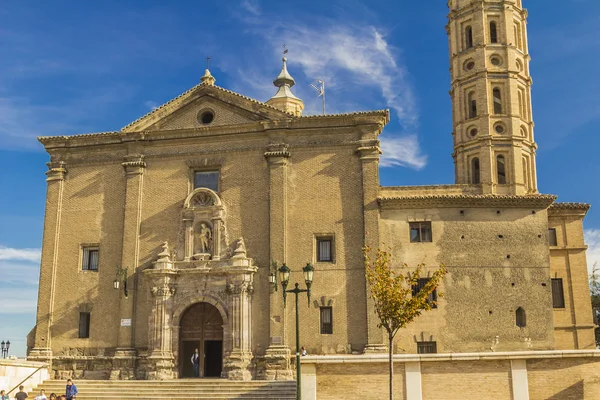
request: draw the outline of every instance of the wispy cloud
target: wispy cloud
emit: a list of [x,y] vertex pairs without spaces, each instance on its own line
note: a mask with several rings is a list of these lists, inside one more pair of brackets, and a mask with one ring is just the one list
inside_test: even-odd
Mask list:
[[159,106],[159,104],[153,101],[147,100],[149,101],[145,101],[144,104],[148,109],[153,110],[157,109]]
[[0,260],[17,260],[24,261],[39,262],[41,257],[41,250],[33,248],[27,248],[21,249],[5,247],[0,245]]
[[31,288],[26,289],[14,287],[6,287],[1,289],[3,298],[2,303],[2,308],[0,311],[0,315],[7,314],[19,314],[19,315],[28,313],[35,316],[37,305],[37,289]]
[[587,257],[587,263],[588,271],[590,274],[595,266],[600,269],[600,229],[585,229],[584,232],[584,238],[588,248],[586,255]]
[[[420,169],[426,165],[427,157],[421,154],[417,135],[419,118],[413,89],[400,50],[390,45],[386,39],[385,30],[371,25],[347,20],[342,21],[312,16],[305,22],[298,16],[288,18],[285,23],[273,23],[274,19],[265,17],[258,19],[253,15],[239,15],[240,20],[248,26],[250,31],[264,40],[266,50],[280,55],[281,43],[285,43],[289,49],[288,60],[290,71],[297,81],[294,91],[305,103],[305,114],[321,113],[320,102],[307,84],[318,77],[326,82],[327,113],[346,112],[378,108],[390,108],[400,127],[399,132],[387,132],[381,137],[384,154],[381,165],[385,167],[402,166]],[[252,95],[266,95],[264,82],[274,78],[273,72],[256,67],[240,71],[238,89]],[[242,7],[247,9],[247,0],[243,0]],[[256,81],[261,81],[261,87],[257,88]],[[276,93],[273,88],[269,93]]]
[[37,300],[37,290],[39,278],[39,272],[40,250],[28,248],[19,249],[0,246],[0,271],[2,271],[2,282],[0,282],[0,291],[3,297],[0,314],[34,315],[36,310]]
[[396,137],[386,137],[384,134],[381,138],[382,155],[380,161],[380,166],[385,167],[403,166],[404,167],[408,166],[417,169],[421,169],[426,165],[427,157],[420,154],[419,143],[416,135],[408,135]]
[[259,6],[257,2],[256,1],[248,0],[243,0],[241,4],[241,5],[244,9],[250,13],[255,16],[259,16],[261,15],[261,11]]

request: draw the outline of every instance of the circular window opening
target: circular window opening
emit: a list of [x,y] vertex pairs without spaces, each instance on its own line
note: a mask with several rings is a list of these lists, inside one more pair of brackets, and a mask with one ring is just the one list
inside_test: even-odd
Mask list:
[[476,64],[472,61],[470,61],[465,64],[465,70],[469,71],[473,69],[474,69],[475,65]]
[[213,122],[214,118],[214,113],[211,111],[205,111],[200,114],[200,122],[204,124],[209,124]]
[[502,64],[502,59],[499,57],[495,56],[490,58],[491,63],[495,66],[498,66]]
[[496,124],[494,128],[496,132],[500,134],[504,133],[505,129],[503,125],[501,124]]
[[472,137],[474,137],[478,134],[478,130],[475,128],[474,128],[469,131],[469,135]]

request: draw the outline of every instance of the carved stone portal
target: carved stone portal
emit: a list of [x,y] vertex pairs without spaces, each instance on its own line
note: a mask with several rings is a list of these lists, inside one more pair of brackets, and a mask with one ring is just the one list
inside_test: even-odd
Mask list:
[[184,245],[185,253],[181,260],[172,259],[166,241],[162,246],[153,267],[143,272],[150,281],[153,308],[149,320],[148,379],[173,379],[181,376],[181,366],[192,355],[182,354],[181,335],[180,329],[186,310],[198,303],[209,303],[218,311],[222,320],[222,377],[237,380],[251,380],[252,376],[250,367],[253,356],[251,349],[251,333],[253,281],[254,273],[258,270],[252,259],[247,257],[244,241],[240,238],[230,245],[227,239],[224,217],[225,210],[217,194],[210,189],[197,189],[186,198],[182,214],[185,225]]

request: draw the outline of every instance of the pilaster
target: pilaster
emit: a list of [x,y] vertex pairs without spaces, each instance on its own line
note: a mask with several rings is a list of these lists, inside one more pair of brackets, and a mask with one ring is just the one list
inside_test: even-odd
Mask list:
[[28,359],[52,363],[52,327],[54,319],[54,301],[56,294],[56,280],[59,251],[61,218],[65,176],[67,175],[66,163],[62,161],[52,161],[47,163],[48,169],[46,173],[48,182],[46,200],[43,241],[43,246],[40,276],[40,284],[38,294],[38,302],[37,321],[34,347],[28,355]]
[[121,278],[127,280],[128,296],[124,295],[123,291],[119,289],[119,320],[127,319],[132,320],[128,327],[119,325],[118,342],[115,357],[122,359],[120,366],[114,369],[111,375],[120,375],[121,379],[132,377],[136,353],[134,349],[134,334],[135,324],[133,311],[136,298],[135,277],[137,271],[139,256],[139,240],[141,219],[143,184],[143,177],[146,165],[143,155],[138,153],[125,156],[122,164],[126,178],[125,200],[123,216],[123,238],[121,262],[120,268],[127,268],[127,276]]
[[[379,189],[378,165],[381,152],[378,139],[368,138],[370,132],[363,132],[363,137],[368,137],[360,141],[357,151],[362,164],[362,173],[363,205],[364,245],[374,250],[380,246],[379,237],[379,208],[377,200]],[[368,353],[373,353],[384,352],[387,348],[383,339],[383,332],[378,326],[378,322],[377,316],[374,312],[374,303],[369,294],[371,290],[365,278],[366,315],[367,323],[367,342],[363,352]]]
[[[269,190],[270,259],[279,263],[285,262],[287,255],[287,184],[290,153],[286,144],[282,143],[270,144],[265,156],[269,166]],[[270,342],[265,355],[265,370],[262,378],[270,380],[283,379],[291,379],[293,375],[290,362],[290,352],[285,334],[286,326],[286,316],[282,296],[277,292],[270,292],[270,311],[269,334]]]

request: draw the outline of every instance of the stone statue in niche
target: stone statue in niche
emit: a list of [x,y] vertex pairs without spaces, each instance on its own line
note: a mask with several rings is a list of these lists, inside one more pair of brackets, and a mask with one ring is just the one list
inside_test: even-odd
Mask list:
[[200,223],[199,229],[197,230],[197,234],[196,236],[197,240],[195,248],[195,253],[204,254],[211,254],[211,245],[212,233],[211,228],[204,223]]

